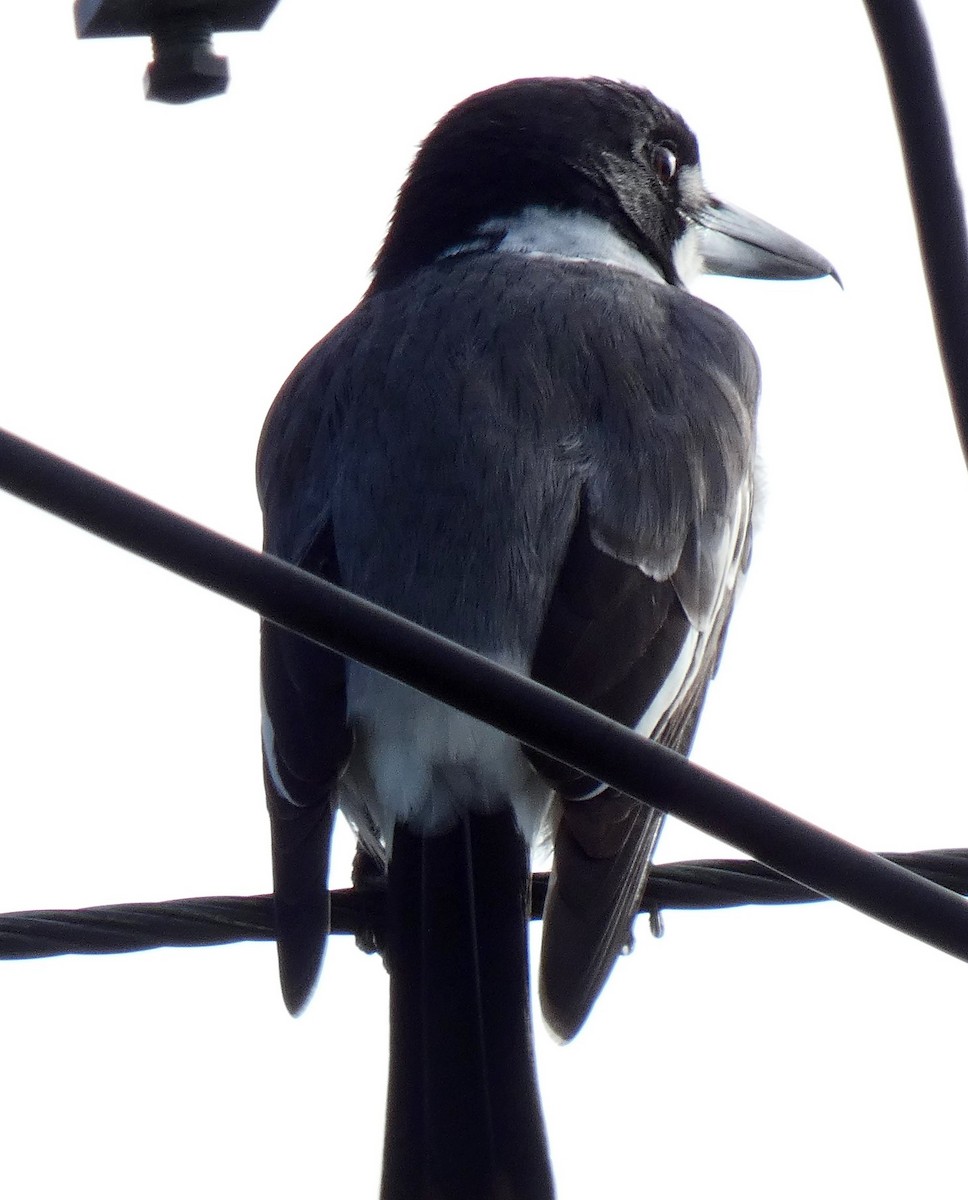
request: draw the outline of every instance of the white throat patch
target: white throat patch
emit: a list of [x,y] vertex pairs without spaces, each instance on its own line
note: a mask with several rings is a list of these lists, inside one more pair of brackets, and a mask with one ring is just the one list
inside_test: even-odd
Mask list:
[[701,244],[702,233],[701,228],[689,221],[682,235],[678,238],[673,247],[672,257],[676,272],[685,289],[689,289],[704,269]]

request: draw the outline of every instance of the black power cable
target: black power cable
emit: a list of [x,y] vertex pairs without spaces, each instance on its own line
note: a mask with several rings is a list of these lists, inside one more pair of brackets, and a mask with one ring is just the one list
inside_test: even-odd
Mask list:
[[[207,897],[151,903],[116,904],[73,910],[45,910],[0,914],[0,960],[43,958],[67,954],[107,954],[159,948],[209,946],[249,941],[267,941],[275,939],[273,903],[271,895],[247,897]],[[640,908],[652,917],[664,910],[722,909],[748,905],[774,905],[822,901],[823,897],[756,862],[724,859],[654,865]],[[383,887],[372,886],[331,892],[332,934],[352,934],[366,947],[378,945],[382,939]],[[968,849],[953,849],[883,856],[962,895],[968,890]],[[547,891],[548,875],[533,876],[532,919],[540,918]]]
[[939,347],[963,453],[968,460],[968,338],[965,325],[968,312],[968,241],[963,198],[958,181],[946,112],[925,23],[915,0],[864,0],[884,66],[901,143],[923,265]]
[[815,892],[836,899],[968,962],[968,905],[960,897],[884,859],[860,849],[693,764],[602,715],[272,556],[262,555],[5,432],[0,432],[0,487],[258,612],[280,625],[401,680],[500,729],[511,736],[639,800],[662,809],[736,847]]

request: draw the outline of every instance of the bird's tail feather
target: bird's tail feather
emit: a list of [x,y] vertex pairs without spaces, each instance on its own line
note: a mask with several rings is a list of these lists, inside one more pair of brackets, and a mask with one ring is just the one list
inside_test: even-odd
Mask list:
[[446,834],[427,837],[400,823],[395,830],[389,872],[387,944],[391,981],[390,1061],[382,1200],[551,1200],[554,1193],[535,1068],[528,970],[529,863],[527,850],[510,808],[494,814],[468,814]]
[[317,982],[330,924],[330,906],[327,880],[334,813],[329,801],[307,808],[297,808],[280,797],[271,779],[267,777],[266,784],[271,828],[274,902],[278,962],[284,1001],[291,1015],[298,1015],[303,1010]]
[[544,913],[540,968],[540,999],[545,1020],[552,1033],[564,1043],[576,1035],[589,1014],[623,948],[628,944],[654,848],[663,822],[663,814],[608,789],[603,795],[582,801],[565,801],[555,839],[554,864]]

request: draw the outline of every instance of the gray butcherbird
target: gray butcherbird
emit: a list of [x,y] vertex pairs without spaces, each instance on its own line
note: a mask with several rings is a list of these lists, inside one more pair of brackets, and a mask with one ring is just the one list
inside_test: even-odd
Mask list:
[[[365,298],[301,363],[281,390],[264,428],[258,464],[266,549],[596,708],[680,752],[687,753],[749,555],[758,361],[746,336],[727,316],[685,290],[696,270],[777,280],[835,275],[828,261],[784,233],[709,196],[701,179],[696,138],[681,118],[644,89],[600,78],[519,80],[473,96],[446,115],[422,145],[402,189]],[[317,977],[328,927],[326,882],[332,821],[338,805],[388,873],[387,959],[391,977],[391,1049],[383,1189],[385,1200],[540,1200],[554,1194],[534,1066],[526,939],[530,845],[543,829],[553,832],[554,868],[544,920],[540,970],[541,1005],[551,1031],[565,1041],[581,1026],[629,934],[663,817],[438,702],[266,623],[262,651],[265,774],[270,814],[282,989],[291,1012],[303,1007]]]

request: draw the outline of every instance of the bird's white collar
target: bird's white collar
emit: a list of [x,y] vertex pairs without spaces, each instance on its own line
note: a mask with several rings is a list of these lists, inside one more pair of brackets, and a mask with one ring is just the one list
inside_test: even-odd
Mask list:
[[[656,282],[664,282],[661,274],[651,261],[627,242],[612,226],[600,218],[577,211],[560,211],[541,206],[528,206],[512,217],[488,220],[478,227],[475,237],[448,249],[441,258],[488,248],[493,252],[546,256],[577,261],[596,261],[630,269]],[[502,234],[498,242],[493,239]]]

